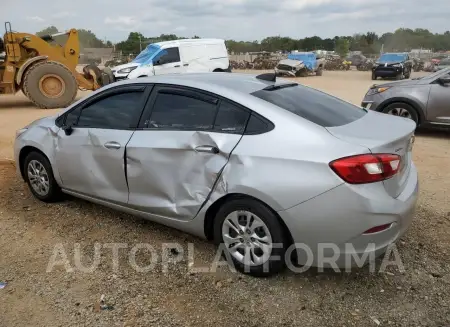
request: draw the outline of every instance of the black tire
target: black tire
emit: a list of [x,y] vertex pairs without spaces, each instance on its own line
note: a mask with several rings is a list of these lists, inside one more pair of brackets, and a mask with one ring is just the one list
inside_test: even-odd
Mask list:
[[404,77],[405,79],[409,79],[411,75],[411,69],[409,69],[405,72]]
[[301,70],[296,73],[296,77],[308,77],[309,74],[308,73],[307,69],[303,69]]
[[383,108],[382,112],[388,114],[392,114],[390,113],[392,110],[399,109],[405,109],[409,114],[411,116],[406,118],[411,118],[416,124],[417,125],[419,125],[419,117],[417,111],[410,105],[406,103],[400,102],[396,102],[391,104],[390,104],[384,108]]
[[403,72],[399,74],[394,78],[397,80],[402,80],[405,78],[405,74],[404,76]]
[[115,77],[110,68],[107,67],[103,69],[102,74],[102,86],[104,86],[115,82]]
[[[23,90],[25,95],[37,106],[41,108],[48,109],[62,108],[71,104],[77,95],[78,87],[77,81],[71,71],[66,67],[58,62],[50,61],[41,61],[31,66],[27,71],[24,77],[23,84]],[[43,91],[41,91],[40,84],[40,80],[46,75],[54,75],[60,78],[59,82],[62,81],[63,87],[60,94],[56,94],[55,97],[51,97]]]
[[321,67],[319,67],[316,72],[316,76],[322,76],[323,74],[323,68]]
[[372,80],[377,80],[377,76],[373,71],[372,74]]
[[[48,159],[42,154],[38,152],[30,152],[25,159],[23,168],[25,180],[28,185],[30,190],[35,197],[41,201],[50,203],[52,202],[56,202],[62,199],[62,192],[54,177],[52,168],[50,163]],[[41,164],[44,168],[47,174],[48,178],[48,192],[45,194],[39,194],[32,185],[28,173],[28,168],[31,162],[37,162]]]
[[[281,246],[273,247],[270,255],[270,259],[261,265],[255,266],[250,266],[240,262],[229,253],[227,255],[233,262],[233,264],[237,271],[257,277],[267,277],[278,273],[284,269],[285,265],[284,257],[287,246],[287,240],[284,229],[278,218],[268,207],[256,200],[248,198],[242,199],[234,199],[227,202],[220,208],[214,220],[214,241],[217,246],[224,243],[222,233],[222,226],[227,216],[234,211],[247,211],[260,218],[267,227],[271,235],[273,244],[280,244]],[[279,260],[275,260],[278,256]]]

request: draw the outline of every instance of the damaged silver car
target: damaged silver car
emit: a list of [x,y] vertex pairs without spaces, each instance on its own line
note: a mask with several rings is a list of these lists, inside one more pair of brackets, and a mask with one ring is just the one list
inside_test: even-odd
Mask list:
[[381,255],[389,245],[404,234],[411,222],[418,193],[417,171],[411,159],[412,140],[415,124],[410,120],[365,110],[316,90],[286,81],[276,81],[274,74],[254,75],[217,73],[164,75],[118,82],[98,90],[64,110],[59,115],[41,119],[18,131],[15,142],[15,157],[18,175],[26,182],[35,197],[46,202],[58,201],[65,193],[132,214],[214,241],[220,248],[230,264],[240,271],[261,276],[275,273],[285,267],[288,250],[295,242],[309,247],[309,252],[297,251],[297,263],[315,266],[327,266],[330,260],[321,262],[321,244],[333,244],[339,253],[331,255],[341,267],[348,266],[347,257]]
[[306,68],[304,63],[301,61],[288,59],[284,59],[279,62],[275,68],[275,73],[279,76],[289,76],[294,77],[307,76],[308,74],[307,68]]
[[314,74],[318,76],[322,76],[325,65],[325,59],[320,55],[313,52],[294,52],[289,54],[287,58],[280,61],[275,68],[275,74],[278,76],[306,77],[311,74]]

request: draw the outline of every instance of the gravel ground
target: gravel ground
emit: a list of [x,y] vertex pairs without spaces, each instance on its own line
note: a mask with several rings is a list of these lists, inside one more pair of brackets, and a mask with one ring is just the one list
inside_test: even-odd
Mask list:
[[[0,289],[0,327],[27,326],[308,326],[450,326],[450,169],[450,132],[418,132],[414,152],[414,159],[420,174],[421,194],[414,222],[409,231],[397,245],[405,272],[390,267],[386,273],[370,273],[368,268],[356,269],[350,273],[322,272],[312,269],[300,275],[289,271],[269,279],[257,279],[230,272],[227,267],[220,267],[216,273],[192,273],[187,254],[189,244],[194,246],[195,267],[206,266],[213,261],[216,251],[212,244],[177,231],[77,199],[69,198],[62,203],[49,205],[36,201],[24,185],[15,175],[13,166],[9,163],[0,164],[0,282],[7,282],[6,288]],[[102,248],[99,252],[100,265],[94,272],[83,272],[78,269],[68,273],[62,265],[57,266],[50,272],[45,272],[56,245],[61,244],[71,267],[75,267],[75,244],[79,244],[83,255],[82,263],[87,267],[94,259],[94,244],[127,243],[128,249],[119,250],[118,270],[114,270],[112,249]],[[359,86],[368,77],[357,72],[349,72],[343,83],[341,72],[327,72],[322,78],[301,79],[308,84],[323,83],[321,88],[355,103],[361,99],[365,85]],[[129,263],[129,254],[132,247],[139,243],[145,243],[154,247],[159,259],[152,271],[138,273]],[[179,243],[185,252],[184,259],[164,273],[161,261],[163,243]],[[0,123],[11,130],[20,128],[31,108],[13,110],[0,107]],[[10,154],[11,134],[0,129],[0,153]],[[151,255],[142,250],[136,253],[136,262],[141,266],[149,264]],[[102,293],[111,310],[99,310],[99,301]],[[36,111],[35,116],[28,115],[28,121],[43,113]],[[174,258],[181,254],[173,251],[168,254]]]

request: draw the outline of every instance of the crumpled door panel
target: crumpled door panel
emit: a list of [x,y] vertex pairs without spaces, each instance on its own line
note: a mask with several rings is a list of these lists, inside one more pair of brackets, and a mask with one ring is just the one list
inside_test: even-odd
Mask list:
[[[101,129],[75,128],[72,134],[68,136],[61,131],[57,141],[56,153],[60,175],[63,183],[63,187],[69,190],[104,199],[118,203],[126,204],[128,200],[128,191],[124,167],[124,161],[125,147],[134,131]],[[115,142],[121,146],[117,149],[112,149],[104,147],[107,142]]]
[[[127,174],[129,189],[129,205],[143,211],[170,218],[186,220],[193,219],[209,195],[220,173],[227,163],[230,153],[240,140],[241,135],[188,131],[168,131],[144,130],[135,132],[126,149],[127,161]],[[219,149],[219,154],[199,152],[195,149],[202,146],[211,146]]]

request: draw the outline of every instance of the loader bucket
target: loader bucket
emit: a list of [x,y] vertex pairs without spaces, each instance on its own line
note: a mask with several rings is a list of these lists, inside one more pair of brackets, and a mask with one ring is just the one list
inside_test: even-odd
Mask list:
[[106,68],[102,70],[98,67],[94,65],[88,65],[83,68],[84,77],[86,78],[86,79],[95,81],[94,84],[96,85],[95,89],[97,89],[101,87],[112,83],[115,82],[115,78],[111,70],[112,69]]

